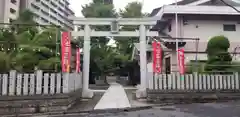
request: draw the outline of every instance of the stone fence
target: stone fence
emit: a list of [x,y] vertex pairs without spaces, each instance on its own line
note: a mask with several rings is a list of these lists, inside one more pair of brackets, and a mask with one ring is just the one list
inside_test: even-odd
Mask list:
[[147,92],[147,100],[149,101],[162,102],[163,100],[167,101],[165,100],[171,99],[168,101],[179,100],[186,100],[188,101],[194,99],[194,100],[199,99],[216,99],[218,100],[223,98],[226,99],[226,98],[230,99],[236,99],[240,98],[240,81],[239,74],[237,73],[225,75],[217,74],[200,74],[194,73],[196,74],[186,74],[182,75],[178,74],[163,74],[155,75],[155,77],[149,78],[149,80]]
[[82,77],[81,73],[43,73],[43,71],[39,70],[32,73],[19,73],[13,70],[8,73],[10,74],[0,74],[0,114],[5,113],[35,113],[39,112],[67,110],[72,105],[81,97],[82,93]]

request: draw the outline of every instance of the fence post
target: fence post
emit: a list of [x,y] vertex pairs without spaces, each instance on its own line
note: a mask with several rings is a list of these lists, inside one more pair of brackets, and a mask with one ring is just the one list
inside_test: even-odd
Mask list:
[[45,94],[45,95],[49,94],[49,87],[50,89],[49,84],[49,73],[44,73],[43,76],[44,81],[43,86],[43,94]]
[[75,73],[75,90],[77,90],[81,88],[80,86],[81,80],[80,82],[81,76],[81,72],[77,73]]
[[148,74],[148,80],[147,78],[148,82],[148,89],[153,89],[153,80],[154,76],[153,78],[154,74],[153,72],[147,72]]
[[10,96],[15,95],[16,81],[16,70],[12,70],[10,71],[9,84],[9,95],[12,95]]
[[63,93],[69,93],[69,73],[63,73]]
[[184,74],[179,74],[180,78],[179,79],[181,84],[180,88],[181,86],[181,90],[184,90],[185,88],[185,84],[186,86],[185,81],[186,79]]
[[194,78],[193,76],[194,84],[194,90],[198,89],[199,81],[198,77],[198,73],[196,72],[194,72]]
[[30,74],[30,89],[28,90],[30,90],[29,94],[32,95],[34,95],[36,93],[35,90],[35,86],[36,82],[35,84],[36,79],[36,75],[34,74]]
[[239,82],[239,73],[237,72],[235,72],[235,79],[236,89],[240,89],[240,88],[239,85],[240,87]]
[[55,90],[56,84],[55,86],[56,82],[55,80],[56,74],[55,73],[51,73],[50,76],[50,92],[51,94],[55,94],[56,91]]
[[56,80],[56,84],[57,82],[56,87],[56,92],[57,94],[62,92],[62,88],[63,88],[61,84],[63,80],[62,75],[61,73],[57,73],[57,74],[56,78],[57,76]]
[[8,80],[9,76],[8,78],[8,74],[2,74],[2,80],[3,78],[2,83],[2,95],[8,95],[8,82],[9,84]]
[[37,85],[36,90],[36,94],[42,94],[42,86],[43,72],[40,70],[35,71],[37,72],[36,75],[36,80],[37,78],[36,83],[36,87]]
[[24,74],[23,77],[24,78],[23,83],[23,95],[28,95],[29,89],[29,74]]
[[172,87],[171,89],[176,90],[177,88],[177,78],[176,73],[173,73],[171,74],[172,82],[171,88]]
[[69,80],[68,85],[69,83],[68,87],[69,85],[69,92],[71,92],[75,90],[75,82],[74,84],[75,80],[75,73],[69,73]]
[[180,90],[181,88],[181,76],[179,72],[176,73],[177,79],[176,78],[177,82],[177,89]]
[[19,73],[17,75],[17,80],[16,91],[16,95],[18,95],[18,96],[22,94],[22,87],[23,89],[22,84],[22,78],[23,74]]

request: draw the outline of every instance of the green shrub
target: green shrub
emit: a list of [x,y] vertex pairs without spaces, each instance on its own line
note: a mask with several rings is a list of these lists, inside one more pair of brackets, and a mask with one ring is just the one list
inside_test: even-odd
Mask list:
[[208,56],[208,59],[205,68],[206,71],[225,71],[231,68],[231,64],[232,58],[229,52],[228,51],[229,46],[230,48],[230,44],[228,38],[224,36],[216,36],[214,37],[213,37],[209,40],[206,51]]
[[9,55],[3,52],[0,52],[0,72],[4,73],[9,71],[10,69],[10,59]]
[[204,70],[205,62],[196,62],[198,63],[194,62],[190,61],[192,62],[188,62],[186,65],[186,69],[185,67],[186,74],[187,73],[191,74],[195,72],[201,73],[205,71]]

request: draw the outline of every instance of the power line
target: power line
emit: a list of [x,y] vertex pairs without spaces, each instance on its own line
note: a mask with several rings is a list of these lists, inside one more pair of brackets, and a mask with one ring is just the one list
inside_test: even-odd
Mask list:
[[227,3],[223,0],[220,0],[221,2],[230,7],[236,11],[240,13],[240,10],[239,10],[233,6]]

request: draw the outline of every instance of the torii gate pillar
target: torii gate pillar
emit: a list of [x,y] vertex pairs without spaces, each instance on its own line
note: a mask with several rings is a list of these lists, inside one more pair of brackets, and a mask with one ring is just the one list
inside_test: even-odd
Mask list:
[[[141,84],[137,92],[136,93],[136,97],[138,98],[142,98],[146,97],[146,90],[148,82],[147,75],[147,68],[146,47],[147,43],[146,41],[146,37],[149,36],[158,36],[158,32],[146,30],[146,26],[148,26],[155,25],[158,18],[122,18],[118,19],[112,18],[80,18],[72,17],[74,18],[70,18],[75,22],[73,22],[76,28],[74,29],[76,30],[71,33],[73,37],[83,36],[84,38],[84,46],[83,50],[84,54],[83,61],[83,94],[82,96],[86,98],[90,98],[93,96],[93,92],[89,89],[89,75],[90,55],[90,37],[117,37],[115,36],[122,37],[139,37],[140,45],[140,60]],[[117,21],[118,25],[132,25],[139,26],[139,31],[95,31],[90,29],[91,24],[92,25],[102,25],[100,26],[107,25],[112,25],[113,21],[115,24]],[[84,26],[84,30],[78,30],[78,26]]]

